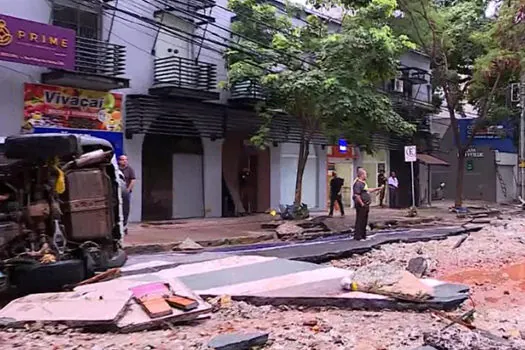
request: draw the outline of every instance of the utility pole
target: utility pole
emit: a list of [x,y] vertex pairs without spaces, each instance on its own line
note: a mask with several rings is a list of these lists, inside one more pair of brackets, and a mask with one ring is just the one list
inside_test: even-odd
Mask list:
[[520,174],[519,178],[520,182],[520,196],[522,200],[525,200],[525,69],[521,74],[520,84],[519,88],[520,96],[521,111],[520,124],[520,149],[519,160]]

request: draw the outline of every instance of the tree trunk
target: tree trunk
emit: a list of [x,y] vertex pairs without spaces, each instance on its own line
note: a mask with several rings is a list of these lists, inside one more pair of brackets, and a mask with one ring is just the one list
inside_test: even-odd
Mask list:
[[302,138],[300,145],[296,177],[294,204],[296,206],[300,206],[302,203],[302,184],[304,172],[309,153],[309,148],[310,140],[307,138]]
[[465,154],[466,150],[462,147],[458,147],[457,164],[456,184],[455,203],[455,207],[462,207],[463,191],[464,178],[465,168]]

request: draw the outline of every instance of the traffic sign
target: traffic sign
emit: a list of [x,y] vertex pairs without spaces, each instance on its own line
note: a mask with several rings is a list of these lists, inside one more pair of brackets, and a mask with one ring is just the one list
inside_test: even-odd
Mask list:
[[416,146],[405,146],[404,148],[405,162],[415,162],[417,159],[417,153]]

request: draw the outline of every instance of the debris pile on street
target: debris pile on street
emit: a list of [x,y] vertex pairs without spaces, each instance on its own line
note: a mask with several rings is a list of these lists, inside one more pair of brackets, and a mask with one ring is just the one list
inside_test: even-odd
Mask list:
[[377,294],[391,297],[397,299],[408,301],[425,301],[434,297],[434,289],[409,272],[386,264],[379,263],[365,266],[358,269],[353,273],[351,277],[343,279],[342,284],[344,289],[354,291]]
[[[128,265],[120,278],[76,287],[64,296],[47,299],[26,300],[24,309],[20,300],[12,302],[22,308],[19,320],[7,319],[0,313],[1,323],[6,326],[0,333],[0,342],[7,348],[30,349],[34,348],[103,350],[124,349],[237,349],[249,344],[272,350],[332,349],[407,350],[525,349],[525,256],[521,239],[525,228],[525,219],[503,217],[494,219],[479,232],[472,233],[468,239],[454,235],[441,241],[387,244],[364,254],[322,265],[258,256],[233,256],[161,269],[145,274],[139,267],[133,275]],[[131,288],[163,281],[178,281],[189,289],[189,294],[182,293],[181,287],[171,286],[174,291],[199,301],[198,309],[187,312],[173,308],[173,316],[150,318],[133,296]],[[433,304],[427,300],[406,300],[406,295],[417,295],[423,290],[444,304],[453,295],[462,295],[462,301],[454,306],[455,312],[435,312],[414,313],[408,310],[381,312],[388,301],[388,308],[425,303]],[[23,321],[22,313],[45,312],[54,304],[60,304],[55,318],[70,319],[83,309],[89,308],[80,322]],[[366,307],[370,303],[383,307],[372,311],[348,310],[347,298],[360,301],[355,306]],[[111,333],[79,333],[91,329],[94,324],[97,329],[116,329]],[[110,307],[92,307],[106,299],[116,305]],[[202,307],[206,310],[199,314],[190,314]],[[192,322],[205,317],[205,322]],[[145,329],[150,332],[136,332]]]
[[194,320],[211,311],[211,306],[205,302],[177,279],[173,278],[163,282],[149,283],[128,279],[82,285],[69,292],[34,294],[16,299],[0,310],[0,319],[4,327],[19,327],[32,323],[55,324],[65,324],[70,327],[77,328],[93,328],[126,332],[144,330],[154,328],[165,322],[176,323]]

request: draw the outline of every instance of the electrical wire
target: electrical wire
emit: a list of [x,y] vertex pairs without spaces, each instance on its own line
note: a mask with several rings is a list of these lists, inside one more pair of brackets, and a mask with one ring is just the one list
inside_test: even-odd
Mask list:
[[[257,40],[248,37],[239,33],[234,32],[229,29],[212,22],[211,21],[210,25],[231,34],[239,37],[243,39],[254,43],[260,46],[265,49],[273,51],[277,53],[299,61],[308,65],[316,66],[313,62],[307,61],[299,57],[277,49],[271,47]],[[139,0],[141,1],[155,7],[160,10],[163,11],[166,10],[155,5],[149,0]],[[179,8],[175,8],[175,10],[188,15],[192,17],[193,13]],[[170,4],[165,1],[161,0],[152,0],[165,5],[163,6],[172,7]],[[222,37],[216,33],[210,32],[213,35],[217,36],[222,39],[231,42],[233,40]],[[176,3],[185,4],[177,0],[169,0]],[[174,16],[181,19],[185,18],[172,14]]]

